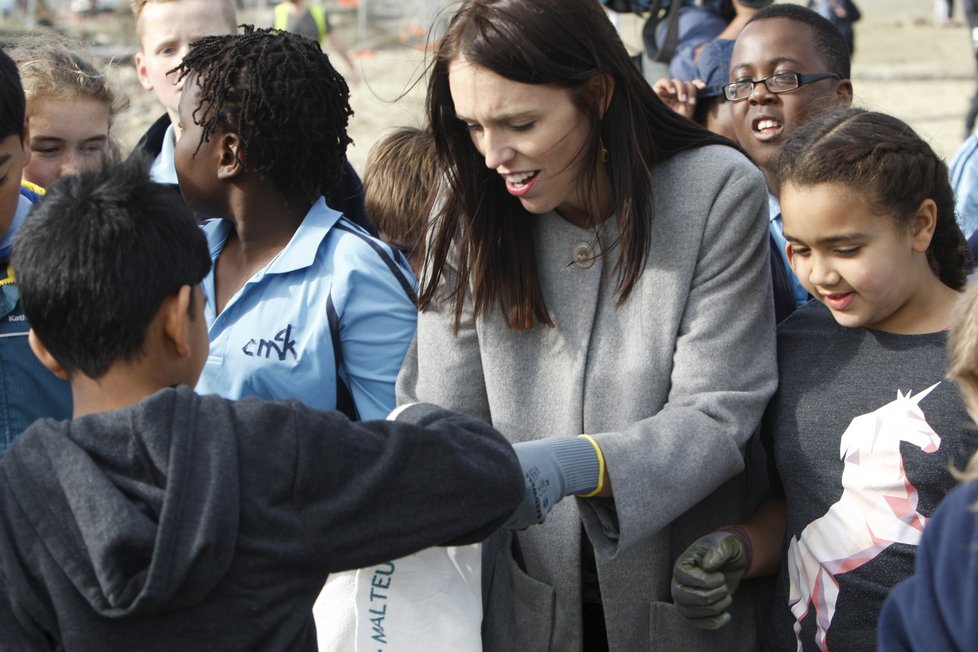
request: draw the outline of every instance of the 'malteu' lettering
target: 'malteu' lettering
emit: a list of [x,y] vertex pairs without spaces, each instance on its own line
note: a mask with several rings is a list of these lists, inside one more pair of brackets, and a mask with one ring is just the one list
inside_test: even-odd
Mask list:
[[[370,596],[371,606],[369,610],[371,625],[373,633],[371,637],[374,641],[386,646],[388,642],[384,628],[384,621],[386,617],[388,605],[387,601],[388,595],[376,589],[388,589],[391,584],[395,566],[392,561],[375,568],[371,580]],[[375,601],[382,604],[374,605]],[[377,652],[383,652],[379,648]]]
[[376,567],[374,571],[375,574],[388,575],[392,575],[395,570],[395,565],[393,562],[389,562],[381,566]]

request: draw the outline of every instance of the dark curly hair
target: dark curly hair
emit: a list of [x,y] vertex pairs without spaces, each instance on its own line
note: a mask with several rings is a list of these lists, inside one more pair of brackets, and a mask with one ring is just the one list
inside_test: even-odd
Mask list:
[[840,183],[867,193],[875,213],[891,215],[902,223],[910,224],[918,208],[925,199],[932,199],[937,205],[937,223],[927,254],[929,265],[944,284],[956,290],[964,289],[972,265],[966,240],[956,222],[953,192],[949,183],[947,166],[934,150],[905,123],[890,115],[851,108],[827,114],[798,129],[783,146],[774,164],[774,174],[779,189],[784,183],[803,188],[825,183]]
[[180,79],[190,76],[199,89],[199,103],[193,113],[194,122],[202,127],[201,144],[220,130],[237,133],[246,157],[244,164],[249,171],[265,176],[293,208],[307,207],[340,180],[346,158],[346,149],[352,142],[346,131],[349,118],[353,113],[348,101],[349,89],[345,80],[333,67],[316,42],[287,32],[244,25],[242,34],[208,36],[194,42],[176,70]]

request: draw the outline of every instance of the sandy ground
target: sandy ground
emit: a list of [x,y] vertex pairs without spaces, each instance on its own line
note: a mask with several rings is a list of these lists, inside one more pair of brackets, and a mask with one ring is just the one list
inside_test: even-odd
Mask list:
[[[856,47],[852,78],[858,105],[895,114],[912,124],[943,156],[950,157],[962,139],[963,117],[976,84],[975,62],[970,49],[968,30],[961,15],[956,17],[961,26],[945,28],[932,26],[933,0],[859,0],[864,18],[857,24]],[[365,27],[357,22],[355,10],[340,10],[331,17],[335,28],[350,49],[363,81],[352,89],[351,102],[355,112],[348,129],[356,144],[348,151],[351,162],[361,172],[370,146],[390,127],[420,124],[423,114],[425,53],[417,25],[382,16]],[[117,63],[114,73],[131,98],[131,109],[117,121],[115,132],[126,149],[132,146],[146,127],[162,112],[154,97],[139,86],[130,60],[135,47],[131,17],[122,15],[73,22],[63,28],[98,46],[99,51],[112,55]],[[632,52],[639,48],[641,22],[633,16],[624,16],[620,33]],[[267,26],[271,20],[270,11],[246,10],[238,20]],[[16,27],[16,20],[8,18],[2,28]],[[346,70],[341,59],[334,58],[341,73]]]

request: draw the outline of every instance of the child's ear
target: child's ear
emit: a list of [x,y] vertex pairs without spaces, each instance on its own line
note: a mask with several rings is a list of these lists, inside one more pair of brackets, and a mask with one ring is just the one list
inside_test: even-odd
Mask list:
[[28,331],[28,342],[30,347],[34,354],[44,367],[51,371],[57,377],[64,380],[68,380],[68,374],[48,350],[41,340],[37,336],[33,328]]
[[225,132],[221,137],[220,158],[219,162],[218,175],[218,179],[229,179],[239,175],[244,171],[245,159],[245,152],[240,139],[236,133],[230,132]]
[[922,253],[926,252],[931,242],[936,228],[937,218],[937,206],[933,199],[927,197],[920,204],[913,218],[912,247],[914,251]]
[[153,91],[154,89],[152,82],[149,78],[149,76],[142,52],[138,51],[134,57],[134,63],[137,71],[137,75],[139,82],[144,89],[148,91]]
[[836,99],[839,108],[847,108],[852,105],[853,97],[853,90],[851,81],[847,79],[836,81],[835,92]]
[[191,353],[189,323],[193,288],[189,285],[184,285],[177,292],[166,299],[161,307],[163,313],[163,333],[177,355],[182,358],[189,357]]
[[787,242],[785,246],[785,255],[791,269],[797,277],[798,273],[793,256],[793,246],[791,242]]

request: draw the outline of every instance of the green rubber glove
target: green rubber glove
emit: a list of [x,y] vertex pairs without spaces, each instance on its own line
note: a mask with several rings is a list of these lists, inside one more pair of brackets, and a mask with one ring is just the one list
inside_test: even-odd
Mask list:
[[725,626],[731,619],[728,610],[733,601],[732,597],[749,565],[751,554],[751,545],[745,534],[739,532],[717,531],[699,538],[682,553],[675,562],[671,590],[672,595],[677,611],[693,625],[701,629],[714,630]]

